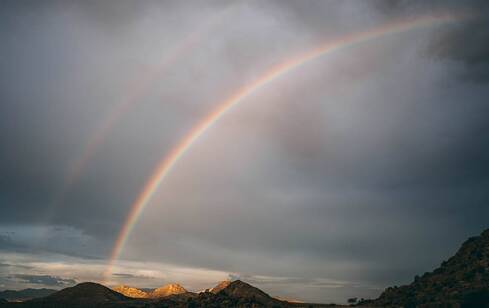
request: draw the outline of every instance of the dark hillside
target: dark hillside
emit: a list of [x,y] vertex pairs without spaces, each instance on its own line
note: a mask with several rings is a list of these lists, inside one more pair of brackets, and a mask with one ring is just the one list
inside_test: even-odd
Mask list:
[[426,273],[421,276],[416,276],[413,282],[409,285],[398,287],[392,287],[385,290],[378,299],[363,303],[367,304],[385,307],[438,307],[442,306],[465,307],[489,307],[489,228],[479,236],[473,237],[466,240],[456,254],[447,261],[442,262],[441,266],[432,272]]

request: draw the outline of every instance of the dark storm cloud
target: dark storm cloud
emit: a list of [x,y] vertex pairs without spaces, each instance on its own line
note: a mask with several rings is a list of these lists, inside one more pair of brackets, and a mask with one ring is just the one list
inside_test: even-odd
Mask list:
[[[102,217],[115,217],[108,204],[127,207],[136,190],[132,191],[118,201],[106,199],[108,185],[85,185],[72,191],[65,191],[65,177],[86,140],[83,135],[99,124],[83,115],[87,110],[82,107],[94,102],[94,106],[109,99],[102,92],[113,91],[114,85],[106,85],[104,90],[92,88],[93,71],[83,72],[78,65],[90,51],[90,42],[97,46],[97,38],[124,37],[127,33],[99,33],[100,27],[90,30],[91,24],[87,22],[87,16],[95,18],[99,22],[118,29],[124,25],[130,28],[128,22],[142,17],[140,12],[128,1],[116,6],[114,2],[77,2],[53,1],[41,5],[36,1],[28,2],[15,1],[2,3],[2,39],[6,48],[2,48],[1,90],[0,121],[2,143],[9,145],[0,152],[2,174],[0,180],[2,191],[0,201],[3,207],[0,219],[6,223],[17,221],[46,223],[45,219],[53,219],[47,212],[56,208],[55,220],[67,223],[67,217],[75,218],[70,224],[83,227],[85,231],[104,234],[96,231],[107,225],[107,218],[102,221],[79,219],[81,215],[72,215],[78,211],[86,211],[88,205]],[[109,68],[111,55],[99,54],[100,63]],[[111,178],[105,173],[96,175],[102,182],[118,184]],[[70,195],[67,200],[58,200],[60,194]],[[79,91],[86,86],[87,93],[93,94],[84,95]],[[139,184],[145,174],[141,173],[141,178],[133,177]],[[126,191],[123,186],[117,185],[117,191]],[[37,33],[48,34],[41,40]],[[81,28],[72,27],[73,24],[82,24]],[[114,212],[121,219],[124,213]],[[85,41],[85,35],[93,37]],[[65,202],[74,206],[66,206]]]
[[[116,141],[99,147],[73,187],[66,187],[67,176],[75,161],[83,151],[88,141],[116,104],[121,102],[130,91],[125,85],[146,78],[146,66],[155,66],[168,47],[207,20],[198,16],[206,12],[211,15],[225,9],[227,4],[212,2],[199,8],[173,0],[164,5],[151,1],[136,4],[132,1],[72,1],[47,1],[41,5],[38,1],[5,1],[1,13],[2,30],[0,38],[3,42],[1,67],[0,142],[9,145],[0,152],[0,184],[2,192],[0,200],[3,206],[0,221],[6,223],[18,221],[40,224],[69,224],[92,234],[113,236],[140,187],[159,158],[186,128],[175,128],[170,119],[161,124],[161,115],[154,111],[150,117],[143,113],[145,123],[160,123],[163,127],[149,131],[141,123],[128,121],[127,129],[117,129],[109,138]],[[145,131],[145,137],[117,143],[117,132],[133,134],[135,130]],[[134,151],[127,151],[128,147],[144,149],[138,156],[144,158],[139,163],[129,166],[126,161],[135,159]],[[149,19],[148,13],[160,24],[141,25]],[[154,53],[138,59],[141,54],[145,54],[144,44]],[[97,218],[85,219],[86,212],[97,213]],[[137,61],[145,62],[147,56],[152,62],[135,65]],[[111,75],[118,69],[120,78]],[[128,168],[132,168],[130,177],[126,176]],[[147,104],[145,95],[140,100]],[[130,118],[139,116],[135,111]]]
[[[477,82],[487,82],[489,78],[489,21],[487,17],[489,13],[489,2],[482,0],[456,1],[437,0],[433,1],[375,0],[352,4],[348,2],[341,3],[333,8],[323,1],[308,0],[301,2],[268,2],[269,5],[283,13],[281,17],[306,29],[310,32],[324,36],[331,28],[326,26],[330,23],[335,25],[334,31],[335,35],[344,32],[352,31],[351,27],[362,21],[368,26],[372,16],[386,21],[411,16],[448,12],[465,16],[463,21],[440,31],[435,34],[426,51],[430,56],[440,60],[449,60],[461,63],[463,67],[463,71],[459,73],[461,78]],[[325,20],[324,15],[330,13],[333,9],[334,13]],[[355,18],[355,23],[349,22]]]
[[433,56],[441,60],[450,60],[462,63],[465,70],[459,74],[464,79],[477,82],[485,82],[489,81],[489,20],[487,17],[489,13],[489,2],[482,0],[471,0],[467,1],[374,1],[375,6],[381,12],[387,15],[393,14],[398,15],[407,13],[421,13],[425,12],[450,11],[463,16],[465,20],[453,26],[443,30],[434,37],[427,51]]
[[0,225],[0,229],[9,230],[15,230],[15,232],[0,233],[0,253],[14,252],[24,254],[57,254],[65,256],[78,257],[88,260],[100,260],[107,252],[107,248],[102,239],[97,239],[74,227],[58,226],[32,225],[19,222],[18,224]]
[[73,279],[67,279],[59,277],[47,275],[28,275],[18,274],[20,275],[15,275],[14,277],[26,283],[37,284],[49,286],[65,287],[70,286],[76,284],[76,281]]
[[[356,46],[308,63],[251,95],[200,138],[176,165],[142,215],[121,257],[126,261],[141,261],[133,273],[122,267],[112,276],[120,281],[152,278],[136,270],[146,270],[144,262],[159,262],[229,273],[274,291],[292,286],[299,295],[307,285],[307,299],[323,301],[332,296],[339,300],[359,294],[372,297],[380,290],[368,288],[408,282],[417,274],[431,269],[455,251],[464,238],[487,226],[489,169],[487,61],[487,6],[485,2],[407,1],[261,1],[241,3],[216,20],[215,13],[227,8],[225,2],[93,1],[11,2],[4,2],[0,16],[0,224],[0,238],[1,251],[36,255],[51,252],[98,263],[89,273],[98,271],[110,251],[131,204],[160,158],[216,104],[282,60],[334,38],[403,18],[444,11],[476,13],[462,23],[417,30]],[[122,119],[95,153],[71,187],[65,188],[67,173],[101,122],[159,62],[162,56],[190,32],[210,21],[217,25],[156,81],[138,106]],[[23,275],[25,283],[73,283],[66,272],[51,273],[49,265],[36,275]],[[7,257],[1,264],[12,264]]]
[[489,82],[489,22],[487,17],[489,13],[489,4],[484,2],[476,16],[455,29],[442,34],[435,39],[431,47],[431,53],[438,57],[462,62],[465,66],[465,70],[462,74],[463,78],[477,82]]

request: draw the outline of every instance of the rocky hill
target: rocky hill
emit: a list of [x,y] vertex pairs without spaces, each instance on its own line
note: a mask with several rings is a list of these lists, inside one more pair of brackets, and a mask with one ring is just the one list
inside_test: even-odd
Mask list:
[[387,288],[378,299],[371,301],[365,301],[361,304],[365,305],[387,307],[489,307],[489,228],[479,236],[473,237],[465,241],[457,253],[447,261],[442,262],[441,266],[433,271],[420,276],[416,276],[411,284],[404,286]]
[[186,307],[221,307],[225,308],[238,307],[236,308],[245,307],[297,307],[295,305],[275,299],[259,289],[239,280],[231,282],[225,287],[219,291],[212,292],[210,291],[199,293],[196,297],[188,298],[184,300],[179,297],[175,297],[165,298],[158,302],[158,305],[162,305],[164,307],[177,307],[181,308]]
[[149,293],[139,289],[132,287],[124,285],[121,285],[114,287],[113,290],[126,296],[132,298],[149,298]]
[[189,292],[179,284],[168,284],[164,286],[156,289],[154,289],[150,294],[149,292],[149,297],[153,298],[157,298],[168,297],[166,296],[181,294]]
[[161,287],[155,289],[147,290],[147,291],[128,286],[122,285],[114,287],[113,290],[131,298],[147,298],[154,299],[161,298],[173,295],[177,295],[187,293],[189,292],[179,284],[168,284]]
[[261,290],[246,283],[238,280],[232,282],[226,287],[221,290],[216,294],[221,294],[231,298],[243,300],[248,300],[255,301],[259,303],[268,304],[278,303],[279,301],[273,298]]
[[133,300],[100,284],[88,282],[84,282],[72,287],[67,288],[42,298],[30,300],[15,306],[24,307],[113,307],[130,306]]
[[[224,308],[265,307],[329,307],[330,305],[295,304],[275,299],[262,291],[248,284],[238,280],[231,283],[226,287],[216,293],[208,291],[199,294],[188,292],[170,295],[160,298],[131,298],[96,283],[83,283],[71,288],[65,289],[43,298],[31,300],[21,303],[2,303],[0,300],[0,307],[14,307],[29,308],[48,307],[52,308],[63,307],[130,307],[134,308],[179,307],[220,307]],[[166,288],[166,290],[182,290],[178,287]]]

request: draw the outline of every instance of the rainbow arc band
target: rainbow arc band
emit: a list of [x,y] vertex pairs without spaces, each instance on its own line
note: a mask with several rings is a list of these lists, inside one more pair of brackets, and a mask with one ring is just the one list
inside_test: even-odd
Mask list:
[[282,76],[304,64],[327,54],[365,42],[385,36],[404,32],[415,29],[436,25],[461,19],[462,15],[445,14],[432,15],[406,19],[387,24],[367,31],[347,35],[326,43],[271,68],[254,81],[240,88],[232,95],[223,101],[196,125],[170,152],[166,154],[156,167],[137,198],[132,205],[126,220],[121,229],[113,247],[104,276],[106,281],[110,278],[113,268],[121,253],[136,222],[158,188],[184,154],[191,148],[195,141],[214,125],[218,120],[249,95],[257,91]]

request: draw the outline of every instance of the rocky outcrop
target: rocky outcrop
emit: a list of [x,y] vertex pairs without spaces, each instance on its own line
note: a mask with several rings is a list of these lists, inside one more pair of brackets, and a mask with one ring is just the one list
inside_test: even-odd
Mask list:
[[153,291],[149,293],[149,297],[154,298],[159,298],[166,297],[172,295],[176,295],[181,294],[189,292],[179,284],[168,284],[166,285],[161,287],[153,290]]
[[146,292],[136,288],[123,285],[121,285],[113,288],[113,290],[122,294],[128,297],[135,298],[149,298],[149,294]]

